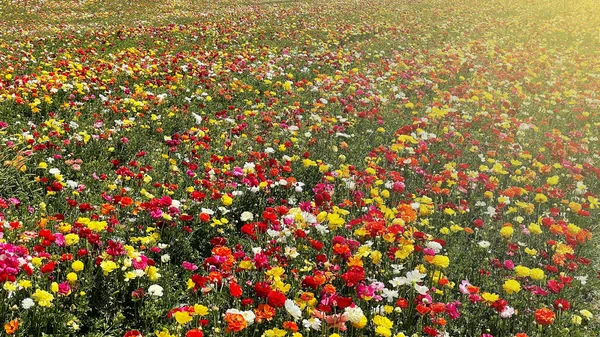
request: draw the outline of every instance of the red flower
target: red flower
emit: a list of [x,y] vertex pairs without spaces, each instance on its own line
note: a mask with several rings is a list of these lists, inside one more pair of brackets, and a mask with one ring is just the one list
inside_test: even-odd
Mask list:
[[231,284],[230,282],[229,288],[230,294],[234,297],[239,298],[242,294],[242,289],[237,283],[233,282]]
[[434,337],[438,335],[440,333],[437,330],[431,327],[427,326],[426,325],[423,329],[423,332],[430,336]]
[[554,305],[555,310],[560,311],[568,311],[570,308],[570,304],[568,300],[563,298],[560,298],[555,301],[553,307]]
[[49,262],[41,267],[41,269],[40,269],[42,273],[50,273],[54,270],[55,264],[55,262]]
[[125,333],[123,337],[143,337],[143,335],[140,331],[136,330],[129,330],[129,331]]
[[400,307],[402,309],[406,309],[408,306],[408,300],[404,298],[399,298],[396,302],[396,306]]
[[278,291],[271,291],[268,296],[267,300],[269,305],[276,308],[280,308],[284,306],[285,305],[286,297],[284,294]]
[[254,290],[257,296],[260,297],[265,298],[269,295],[271,291],[271,287],[268,283],[264,282],[257,282],[254,286]]
[[535,311],[535,319],[538,324],[543,325],[548,325],[553,323],[555,319],[555,315],[553,311],[551,309],[547,308],[542,308]]
[[189,330],[186,334],[185,337],[202,337],[204,336],[202,331],[198,329],[191,329],[193,330]]
[[349,287],[353,287],[354,286],[365,279],[365,276],[364,269],[360,267],[351,267],[350,270],[342,275],[342,279],[347,283],[345,284]]

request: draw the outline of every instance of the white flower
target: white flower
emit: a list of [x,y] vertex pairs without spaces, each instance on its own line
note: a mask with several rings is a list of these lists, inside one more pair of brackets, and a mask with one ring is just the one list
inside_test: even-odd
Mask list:
[[163,295],[163,287],[159,286],[161,285],[153,284],[148,289],[148,294],[153,297],[162,297]]
[[49,173],[53,175],[60,174],[61,171],[57,168],[51,168],[49,171]]
[[165,254],[161,256],[161,261],[162,263],[166,263],[170,261],[170,256],[169,254]]
[[239,314],[243,316],[245,318],[244,319],[248,325],[252,325],[254,322],[256,317],[254,313],[251,311],[241,311],[237,309],[228,309],[226,312],[226,313],[231,314]]
[[389,303],[390,302],[393,302],[395,298],[399,296],[399,295],[398,291],[385,288],[386,289],[383,289],[381,296],[387,299]]
[[240,220],[244,222],[251,221],[254,219],[253,213],[248,211],[246,211],[242,213],[240,217]]
[[425,286],[421,286],[417,284],[415,284],[414,287],[417,292],[422,295],[426,295],[429,288]]
[[484,240],[479,242],[478,241],[478,245],[482,248],[486,249],[490,246],[490,242]]
[[201,124],[203,120],[203,118],[199,115],[195,114],[197,113],[192,113],[193,116],[195,120],[196,124]]
[[30,298],[25,298],[22,302],[21,304],[23,309],[25,309],[25,310],[29,309],[35,305],[34,301]]
[[575,276],[574,278],[578,280],[582,285],[586,285],[588,277],[588,275],[583,275],[585,276]]
[[68,187],[72,189],[75,189],[80,185],[76,182],[71,180],[67,180],[66,183]]
[[295,247],[291,247],[287,246],[285,248],[285,255],[288,257],[293,258],[291,259],[298,257],[299,255],[296,248]]
[[500,316],[503,318],[510,318],[515,312],[514,308],[513,308],[509,306],[505,306],[505,308],[500,312]]
[[320,330],[321,324],[321,320],[320,320],[317,318],[312,318],[310,319],[304,319],[303,322],[303,326],[308,329],[319,330]]
[[434,250],[434,251],[436,254],[440,252],[442,250],[442,246],[440,243],[433,241],[429,241],[426,245],[427,248]]
[[315,225],[315,229],[322,235],[325,235],[330,232],[329,231],[326,227],[320,224],[316,224],[318,225]]
[[214,211],[212,209],[202,208],[201,211],[201,213],[204,213],[210,215],[214,215]]
[[393,270],[394,275],[395,274],[399,274],[404,267],[403,265],[393,264],[391,266]]
[[488,210],[484,213],[486,214],[490,217],[492,217],[496,216],[497,213],[495,208],[491,206],[488,206],[487,209]]
[[352,323],[356,323],[360,322],[364,314],[361,308],[357,306],[353,306],[355,307],[346,307],[343,315],[347,318],[346,319]]
[[299,319],[302,315],[302,311],[298,305],[292,300],[290,299],[286,299],[285,304],[285,308],[288,313],[289,314],[293,317],[295,321]]
[[417,270],[412,270],[414,271],[407,272],[406,276],[409,282],[421,282],[426,275]]
[[272,229],[268,229],[267,231],[267,235],[273,238],[281,237],[280,236],[280,232]]

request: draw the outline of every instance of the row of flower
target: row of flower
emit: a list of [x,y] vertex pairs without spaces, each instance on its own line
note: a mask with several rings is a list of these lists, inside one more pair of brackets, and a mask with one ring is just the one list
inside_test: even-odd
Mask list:
[[[462,1],[450,6],[379,0],[368,2],[341,1],[313,6],[308,3],[230,6],[225,15],[199,14],[205,9],[189,4],[194,22],[146,27],[134,25],[111,31],[100,25],[44,37],[42,31],[17,40],[0,41],[0,159],[0,283],[0,320],[7,335],[102,336],[434,336],[593,336],[599,329],[596,304],[599,273],[596,232],[599,204],[600,152],[598,145],[600,57],[583,42],[593,41],[597,21],[581,21],[595,4],[584,1],[571,9],[580,16],[568,15],[559,4],[536,3],[538,14],[532,24],[530,7],[512,3],[513,18],[503,16],[506,4],[488,3],[477,9]],[[573,38],[568,41],[547,37],[548,26]],[[169,15],[160,4],[147,3],[161,15]],[[82,14],[87,8],[80,3],[74,11]],[[545,9],[560,21],[544,16]]]

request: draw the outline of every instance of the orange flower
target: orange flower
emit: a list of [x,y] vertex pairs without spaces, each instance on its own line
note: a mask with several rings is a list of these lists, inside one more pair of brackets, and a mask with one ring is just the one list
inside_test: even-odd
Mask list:
[[548,325],[553,323],[555,319],[555,315],[553,311],[551,309],[547,308],[542,308],[535,311],[535,319],[538,324],[543,325]]
[[213,247],[212,252],[213,254],[219,256],[227,256],[232,254],[232,252],[230,248],[222,246],[218,246],[214,248]]
[[105,203],[101,205],[101,212],[104,216],[105,215],[109,214],[114,211],[115,207],[112,205]]
[[120,204],[123,206],[129,206],[133,204],[133,199],[129,197],[125,196],[120,200]]
[[330,284],[326,284],[323,288],[323,291],[328,294],[335,294],[336,292],[336,287]]
[[301,294],[300,299],[305,302],[307,302],[313,299],[314,298],[314,294],[310,292],[305,292]]
[[287,321],[283,323],[283,328],[287,330],[289,330],[293,332],[297,332],[298,331],[298,327],[296,323],[291,321]]
[[259,304],[257,308],[254,311],[256,318],[257,322],[261,323],[263,319],[268,321],[272,319],[275,316],[276,312],[274,308],[267,304]]
[[17,319],[13,319],[15,320],[12,320],[6,324],[4,326],[5,331],[8,335],[12,335],[13,334],[18,330],[19,324],[19,323]]
[[224,318],[224,319],[228,326],[227,325],[226,331],[229,332],[238,332],[246,328],[247,324],[246,320],[244,318],[241,314],[233,313],[227,313]]
[[415,210],[408,204],[401,204],[396,208],[398,209],[398,213],[401,214],[401,219],[406,223],[410,223],[416,220],[417,216],[417,214]]

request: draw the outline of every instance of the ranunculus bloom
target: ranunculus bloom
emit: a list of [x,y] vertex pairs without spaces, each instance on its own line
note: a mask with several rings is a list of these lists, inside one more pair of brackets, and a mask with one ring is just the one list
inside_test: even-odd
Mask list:
[[269,304],[273,307],[279,308],[284,306],[286,300],[286,296],[282,293],[278,291],[271,291],[269,294],[267,299]]
[[538,324],[543,325],[548,325],[553,323],[555,319],[555,315],[553,311],[551,309],[547,308],[542,308],[535,311],[535,319]]
[[227,313],[224,318],[224,319],[227,324],[226,332],[238,332],[246,328],[247,324],[246,320],[244,318],[241,314],[231,313]]
[[553,305],[556,311],[568,311],[570,308],[570,304],[568,300],[563,298],[560,298],[556,300]]
[[191,329],[193,330],[189,330],[186,334],[185,337],[202,337],[204,336],[202,331],[198,329]]

